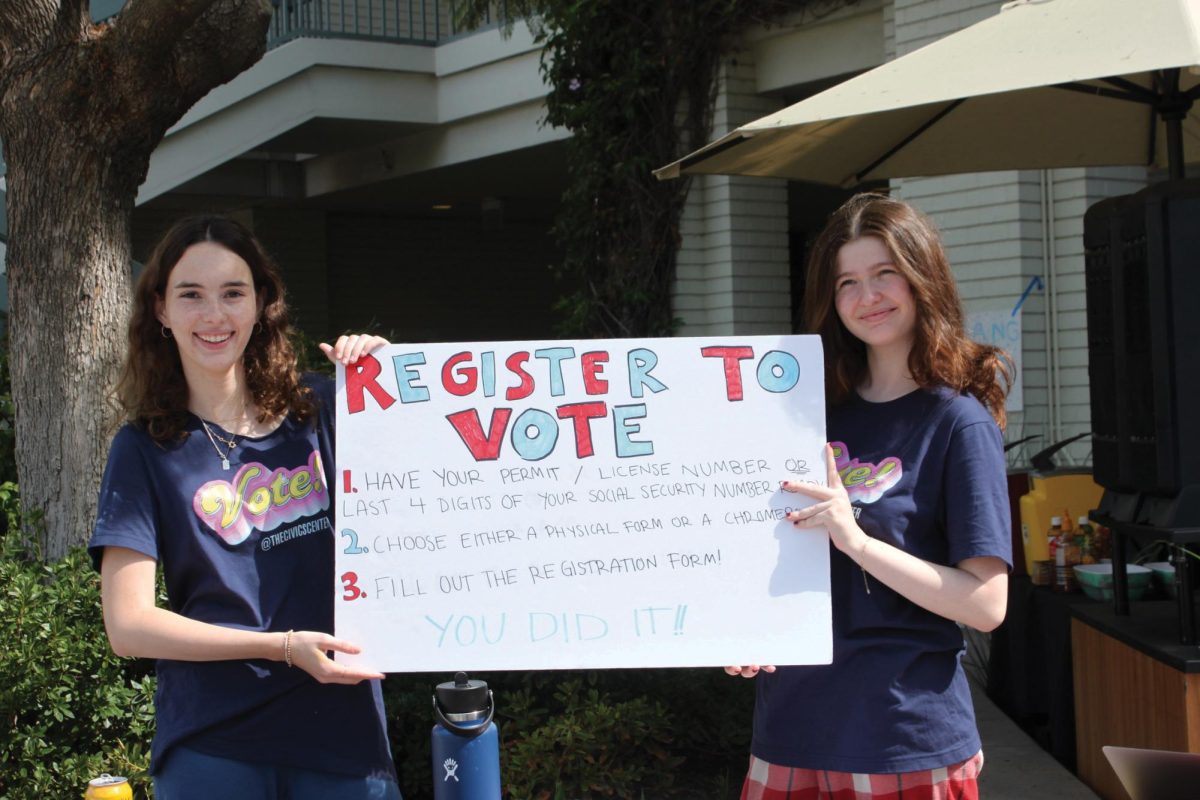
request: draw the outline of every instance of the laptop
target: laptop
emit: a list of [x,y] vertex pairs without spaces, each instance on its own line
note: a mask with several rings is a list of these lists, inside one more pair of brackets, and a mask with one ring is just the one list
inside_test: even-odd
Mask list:
[[1133,800],[1196,800],[1200,795],[1200,754],[1113,746],[1103,746],[1102,750],[1126,791]]

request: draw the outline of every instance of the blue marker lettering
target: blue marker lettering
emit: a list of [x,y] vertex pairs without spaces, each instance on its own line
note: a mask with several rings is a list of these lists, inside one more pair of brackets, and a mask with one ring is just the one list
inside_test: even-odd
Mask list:
[[757,381],[764,390],[774,393],[781,393],[789,391],[798,383],[800,376],[800,369],[797,359],[791,354],[783,351],[773,350],[765,354],[760,361],[757,370]]
[[664,384],[649,374],[657,365],[658,361],[657,355],[651,350],[644,348],[637,348],[628,352],[627,358],[629,377],[630,394],[633,398],[643,398],[643,386],[650,389],[654,394],[669,388]]
[[431,398],[427,387],[414,383],[421,378],[419,372],[412,367],[426,364],[425,355],[419,352],[393,356],[393,360],[401,402],[406,404],[410,403],[427,401]]
[[645,404],[613,406],[615,450],[617,457],[624,458],[653,455],[654,451],[653,443],[649,441],[633,441],[630,436],[641,432],[641,424],[631,420],[646,418],[646,408]]

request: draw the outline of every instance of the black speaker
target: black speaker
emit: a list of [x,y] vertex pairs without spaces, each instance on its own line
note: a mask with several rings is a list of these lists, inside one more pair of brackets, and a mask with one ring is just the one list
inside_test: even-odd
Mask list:
[[1103,200],[1089,207],[1084,217],[1084,235],[1088,364],[1093,445],[1093,471],[1096,482],[1110,489],[1133,490],[1131,470],[1122,471],[1119,423],[1120,418],[1117,367],[1116,342],[1125,339],[1117,326],[1123,323],[1123,315],[1117,313],[1113,281],[1115,269],[1113,253],[1121,251],[1120,232],[1120,214],[1129,200],[1129,195]]
[[1135,194],[1102,201],[1088,209],[1084,223],[1085,262],[1094,471],[1097,482],[1114,492],[1143,494],[1135,522],[1172,527],[1200,524],[1200,313],[1200,181],[1173,181],[1155,184]]

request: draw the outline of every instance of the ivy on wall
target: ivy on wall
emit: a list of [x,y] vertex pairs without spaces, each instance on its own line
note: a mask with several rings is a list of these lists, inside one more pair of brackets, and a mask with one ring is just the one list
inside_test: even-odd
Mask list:
[[832,9],[858,0],[508,0],[498,5],[492,0],[460,0],[456,14],[464,26],[477,25],[498,11],[505,25],[526,18],[543,49],[540,68],[548,86],[546,123],[568,129],[568,185],[552,232],[564,255],[558,270],[575,291],[561,300],[562,335],[580,337],[666,336],[677,327],[670,295],[675,276],[680,220],[690,180],[658,181],[651,172],[708,141],[720,62],[739,34],[752,25],[769,23],[787,13],[809,8]]

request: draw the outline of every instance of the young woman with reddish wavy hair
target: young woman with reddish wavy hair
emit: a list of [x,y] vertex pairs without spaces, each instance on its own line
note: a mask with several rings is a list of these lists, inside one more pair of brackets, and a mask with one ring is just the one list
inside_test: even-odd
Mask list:
[[966,678],[960,663],[966,648],[959,624],[990,632],[1004,619],[1011,554],[1010,524],[1002,435],[1009,366],[1003,353],[966,337],[960,300],[939,235],[930,220],[906,203],[878,194],[859,194],[835,212],[811,249],[804,312],[809,330],[822,336],[826,361],[828,407],[827,487],[785,480],[781,489],[808,497],[812,505],[788,515],[799,535],[829,535],[834,644],[832,665],[726,668],[758,681],[751,763],[742,794],[748,800],[895,798],[930,800],[979,797],[976,779],[984,761]]
[[[216,797],[245,800],[337,798],[399,800],[377,673],[345,666],[333,654],[360,652],[354,644],[333,637],[333,404],[331,380],[299,374],[289,338],[288,316],[280,273],[251,232],[231,218],[204,216],[183,220],[167,231],[137,282],[117,400],[128,417],[112,443],[89,549],[102,577],[103,615],[111,646],[119,655],[157,659],[156,728],[150,767],[158,800]],[[375,336],[350,336],[321,347],[332,361],[349,364],[386,341]],[[156,603],[156,569],[162,570],[168,601],[165,609]]]
[[963,312],[955,281],[940,236],[931,222],[913,206],[883,195],[860,194],[837,210],[812,248],[804,301],[807,331],[821,335],[826,352],[826,389],[831,405],[845,402],[868,378],[868,344],[854,335],[839,316],[834,302],[839,290],[837,259],[842,246],[867,236],[878,238],[888,251],[896,272],[906,280],[918,311],[906,364],[913,380],[923,388],[946,386],[973,395],[989,410],[1002,430],[1006,423],[1004,401],[1011,382],[1011,366],[1004,353],[994,346],[978,343],[966,336]]

